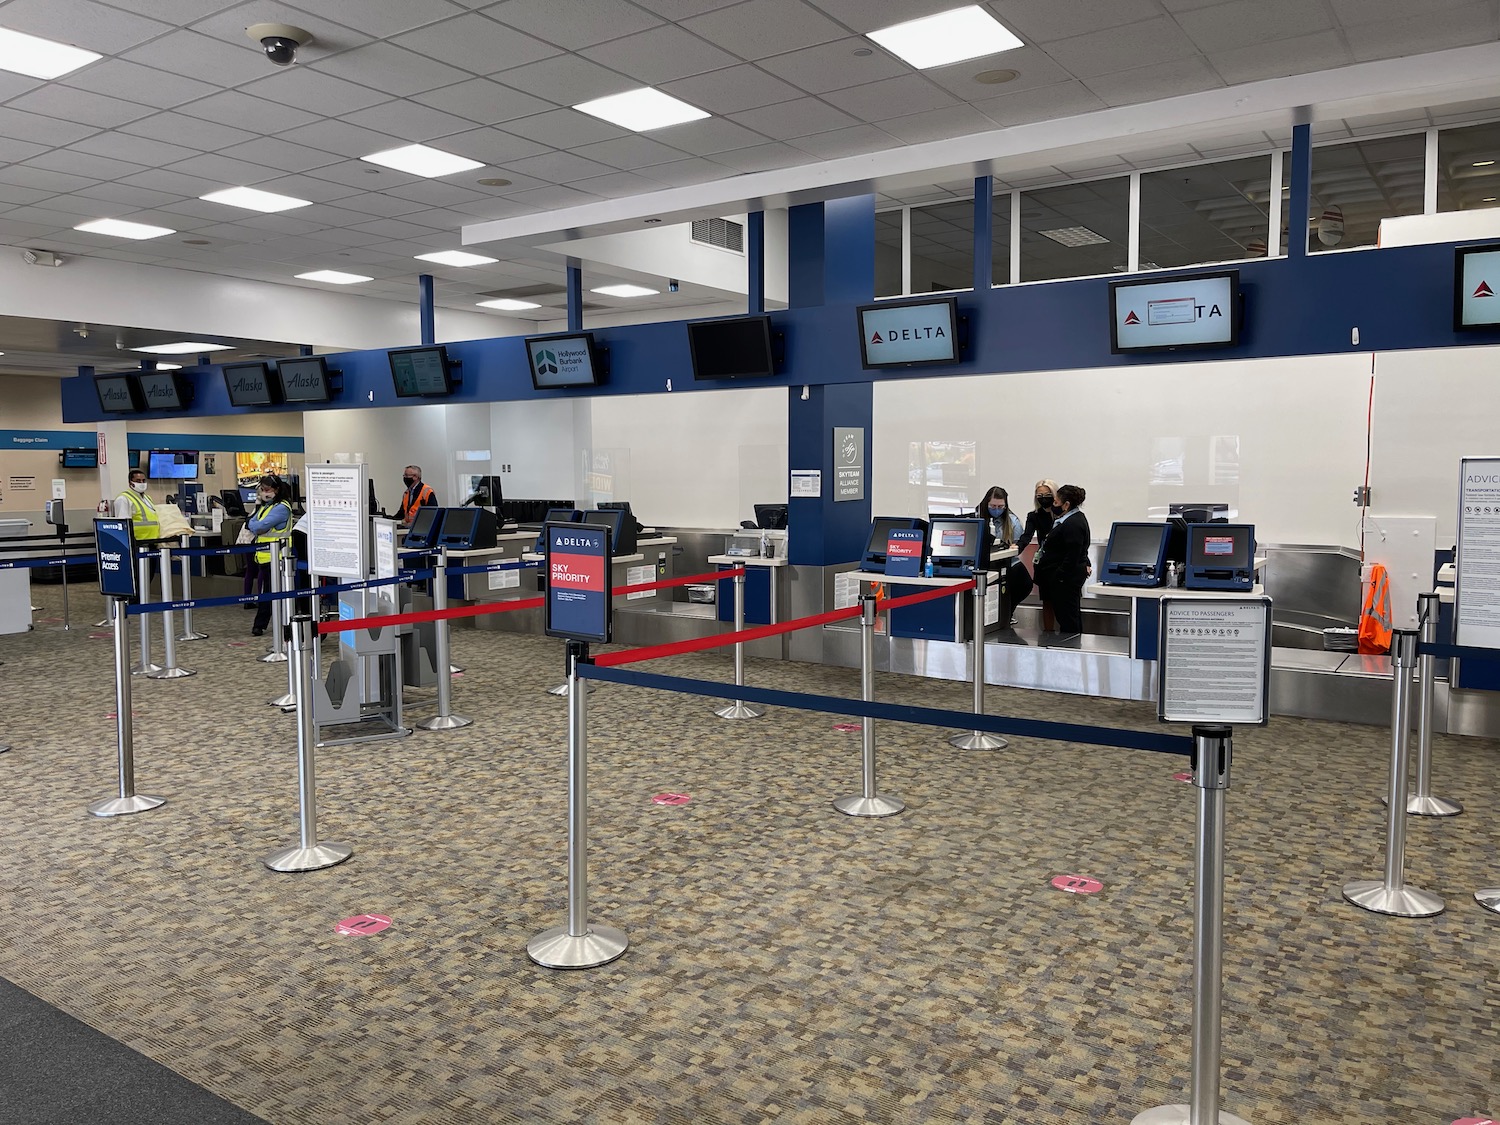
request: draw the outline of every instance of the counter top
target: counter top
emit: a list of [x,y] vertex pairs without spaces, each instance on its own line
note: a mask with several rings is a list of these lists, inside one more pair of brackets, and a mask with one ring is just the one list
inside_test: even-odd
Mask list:
[[1250,599],[1264,596],[1264,585],[1257,583],[1249,591],[1209,590],[1192,590],[1181,587],[1138,587],[1089,583],[1084,588],[1086,593],[1096,596],[1117,596],[1133,598],[1158,599],[1168,596],[1190,598],[1223,598]]
[[895,577],[881,573],[861,571],[853,571],[858,577],[858,581],[862,584],[887,583],[893,585],[903,585],[937,587],[944,587],[960,585],[974,581],[969,578],[927,577],[923,576],[909,577]]
[[707,561],[712,564],[737,565],[765,567],[780,567],[788,565],[786,558],[766,558],[751,556],[736,556],[720,554],[708,556]]

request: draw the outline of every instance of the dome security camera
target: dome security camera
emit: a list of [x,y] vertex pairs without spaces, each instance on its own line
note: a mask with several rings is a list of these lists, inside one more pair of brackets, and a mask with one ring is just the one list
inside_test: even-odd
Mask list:
[[310,32],[294,26],[276,23],[263,23],[250,26],[246,30],[247,37],[260,43],[268,60],[275,65],[285,67],[295,62],[297,49],[312,42],[314,37]]

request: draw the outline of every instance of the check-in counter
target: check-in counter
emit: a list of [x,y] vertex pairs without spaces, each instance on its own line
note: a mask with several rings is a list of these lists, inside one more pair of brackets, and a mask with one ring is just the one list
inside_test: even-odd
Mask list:
[[[966,641],[972,638],[973,592],[966,591],[950,599],[935,599],[915,605],[899,607],[889,612],[890,636],[925,640]],[[1018,556],[1018,548],[1013,547],[993,549],[989,556],[990,565],[984,618],[986,630],[1001,625],[1003,577],[1010,562]],[[962,584],[967,578],[939,577],[896,578],[873,572],[860,572],[859,582],[864,586],[882,582],[887,587],[885,597],[894,598],[917,592],[921,588]]]
[[[747,625],[775,624],[780,621],[780,607],[787,603],[785,585],[789,571],[786,558],[747,557],[724,554],[708,556],[708,562],[719,571],[742,567],[746,570],[744,596],[744,620]],[[716,582],[717,620],[731,624],[734,619],[733,579],[722,579]]]
[[[0,569],[0,634],[27,632],[32,626],[30,583],[30,570],[19,568]],[[0,519],[0,547],[4,539],[24,537],[30,534],[31,525],[29,520],[18,518]],[[0,550],[0,557],[23,559],[37,556],[29,552],[15,551],[7,554]]]
[[[1152,661],[1157,660],[1159,649],[1160,600],[1165,597],[1199,598],[1258,599],[1264,595],[1264,586],[1257,582],[1250,591],[1200,590],[1177,587],[1137,587],[1091,583],[1085,587],[1085,593],[1103,597],[1121,597],[1129,599],[1129,652],[1133,659]],[[1265,560],[1259,557],[1256,562],[1257,571]]]
[[[534,596],[536,587],[534,581],[528,581],[532,572],[524,569],[509,569],[492,572],[450,576],[448,593],[450,605],[457,602],[487,602]],[[454,569],[508,562],[521,562],[535,544],[538,535],[533,532],[512,532],[498,535],[495,547],[464,551],[449,551],[448,556],[449,567]]]
[[[611,589],[669,579],[673,576],[673,547],[678,540],[669,536],[653,536],[637,539],[637,552],[612,559]],[[614,595],[612,603],[615,610],[658,611],[669,608],[670,590],[654,590]],[[538,563],[536,584],[527,590],[524,580],[522,597],[534,596],[538,590],[545,591],[544,555],[528,551],[521,556],[525,561]]]

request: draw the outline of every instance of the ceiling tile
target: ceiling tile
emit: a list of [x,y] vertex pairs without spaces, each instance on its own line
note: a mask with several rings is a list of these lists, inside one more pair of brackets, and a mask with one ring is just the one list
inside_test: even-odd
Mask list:
[[[195,197],[191,202],[195,204],[199,203],[196,197],[213,191],[224,186],[211,180],[168,171],[163,168],[153,168],[125,179],[124,183],[172,193],[176,195],[190,195]],[[201,206],[206,208],[214,205],[202,203]]]
[[471,13],[397,37],[394,43],[478,75],[489,75],[557,55],[557,48],[507,27],[477,13]]
[[97,131],[95,127],[67,122],[56,118],[29,113],[8,107],[0,107],[0,137],[49,145],[65,145],[81,139]]
[[121,128],[122,132],[209,151],[254,139],[255,134],[190,117],[174,112],[164,112],[131,123]]
[[1156,65],[1136,68],[1088,79],[1085,84],[1108,105],[1117,106],[1137,104],[1222,87],[1224,83],[1215,70],[1200,57],[1195,56]]
[[1353,57],[1339,32],[1328,31],[1277,42],[1273,51],[1259,45],[1212,53],[1208,60],[1227,83],[1234,84],[1286,76],[1292,74],[1330,69],[1352,63]]
[[298,209],[297,215],[307,222],[312,223],[323,229],[324,233],[320,233],[318,237],[323,238],[330,232],[330,228],[351,227],[369,221],[370,216],[366,213],[356,211],[331,204],[315,204],[311,206]]
[[75,217],[70,225],[74,225],[87,218],[116,217],[119,213],[119,208],[110,206],[100,201],[74,194],[53,196],[46,201],[45,208]]
[[444,145],[453,152],[495,167],[505,167],[512,161],[548,151],[548,146],[493,128],[483,128],[468,131],[444,138]]
[[751,147],[763,142],[766,138],[734,122],[720,118],[710,118],[654,131],[654,137],[674,148],[700,157],[739,148]]
[[727,6],[740,0],[634,0],[638,5],[649,10],[666,19],[679,20]]
[[661,87],[667,93],[711,113],[725,115],[800,97],[803,91],[753,65],[743,64],[685,78]]
[[995,125],[986,115],[968,105],[955,105],[881,121],[878,127],[907,144],[915,144],[995,130]]
[[277,170],[247,161],[235,160],[211,152],[169,165],[167,169],[212,180],[222,186],[239,186],[256,185],[274,176]]
[[1469,0],[1329,0],[1335,16],[1345,28],[1364,24],[1375,23],[1407,17],[1432,16],[1469,5]]
[[918,74],[909,74],[847,89],[831,91],[823,96],[825,100],[867,122],[889,116],[893,107],[898,107],[909,113],[934,109],[956,104],[956,99]]
[[394,101],[346,115],[342,118],[349,123],[413,142],[434,142],[435,147],[448,151],[438,140],[452,134],[469,131],[474,122],[426,106],[404,101]]
[[662,190],[662,184],[633,173],[624,171],[573,182],[572,186],[578,189],[603,198],[617,198]]
[[331,118],[280,133],[279,139],[345,157],[354,158],[400,146],[400,139]]
[[[1001,4],[991,5],[992,11],[1000,21],[1029,42],[1044,43],[1162,16],[1162,9],[1157,0],[1069,0],[1065,4],[1052,0],[1006,0]],[[986,65],[1009,66],[1009,61],[970,60],[980,70]]]
[[11,100],[8,104],[11,109],[42,114],[76,124],[112,128],[149,115],[155,111],[149,107],[83,90],[49,83],[47,86]]
[[31,158],[27,166],[88,177],[96,181],[106,181],[120,179],[137,173],[145,169],[145,165],[63,149],[59,149]]
[[114,54],[173,30],[171,25],[88,0],[11,0],[4,7],[4,26],[10,29],[74,45],[103,54]]
[[211,37],[186,30],[178,30],[124,54],[127,60],[208,82],[218,88],[232,87],[262,76],[269,68],[262,54],[247,39],[243,47],[222,42]]
[[[607,174],[615,170],[611,167],[567,152],[551,152],[512,162],[508,168],[522,174],[553,183],[566,183],[573,180]],[[508,192],[507,197],[514,198],[518,193]]]
[[414,101],[482,124],[498,124],[543,112],[554,107],[552,103],[485,78],[475,78],[439,89],[416,95]]
[[[106,203],[129,207],[133,209],[164,206],[175,202],[176,197],[170,193],[133,186],[118,182],[106,182],[78,192],[79,196]],[[0,191],[0,198],[4,198],[4,194]]]
[[413,184],[387,189],[386,194],[418,203],[430,208],[442,208],[489,197],[493,192],[488,189],[475,189],[462,184],[433,180],[426,180]]
[[294,7],[304,10],[312,10],[315,14],[379,38],[385,38],[462,13],[464,8],[447,0],[300,0]]
[[0,165],[19,163],[47,150],[52,146],[28,141],[0,137]]
[[578,155],[610,166],[615,169],[630,170],[681,159],[685,154],[681,151],[639,134],[634,134],[621,138],[582,146],[572,150]]
[[28,223],[52,230],[70,230],[78,221],[74,215],[42,206],[23,206],[7,211],[5,217],[7,221]]
[[790,145],[777,142],[718,154],[715,159],[741,172],[750,173],[792,166],[805,161],[805,154]]
[[878,48],[868,55],[854,55],[855,51],[871,50],[869,40],[855,37],[790,52],[760,61],[760,67],[808,92],[818,94],[892,77],[912,75],[911,68]]
[[159,166],[188,158],[194,154],[193,150],[180,146],[145,138],[114,132],[104,132],[84,139],[70,146],[72,150],[131,162],[144,166]]
[[627,130],[573,109],[558,109],[505,123],[505,131],[529,138],[553,148],[570,149],[602,141],[622,139],[633,135]]
[[755,60],[847,37],[845,29],[801,0],[748,0],[742,3],[684,20],[682,27],[747,60]]
[[806,97],[792,101],[782,102],[733,115],[731,119],[773,139],[784,140],[855,125],[859,123],[847,114],[816,98]]
[[292,175],[266,181],[258,185],[262,189],[304,199],[320,204],[343,200],[357,193],[357,189],[310,175]]
[[364,192],[377,192],[390,187],[406,185],[417,182],[420,178],[412,175],[358,160],[348,160],[316,169],[308,174],[318,178],[344,184]]
[[350,228],[352,230],[376,234],[389,239],[406,239],[425,240],[433,238],[436,233],[432,227],[405,220],[392,218],[384,218],[367,222]]
[[159,108],[169,108],[213,93],[216,87],[201,81],[121,59],[105,58],[59,80],[64,85]]
[[605,43],[579,52],[592,60],[649,86],[694,74],[726,67],[738,61],[734,56],[674,25],[666,25]]
[[461,82],[470,77],[468,72],[388,43],[377,42],[343,53],[313,64],[313,69],[405,97]]
[[594,197],[564,186],[555,186],[534,189],[509,197],[514,201],[535,210],[560,208],[577,206],[594,201]]
[[175,25],[185,25],[221,9],[231,7],[243,0],[104,0],[109,6],[123,9]]
[[562,55],[508,70],[502,77],[506,85],[557,104],[569,106],[629,89],[634,85],[630,79],[578,55]]
[[957,0],[811,0],[812,4],[854,31],[863,34],[899,23],[948,10],[957,6]]
[[419,213],[425,209],[424,205],[380,193],[368,192],[357,196],[353,196],[339,201],[339,207],[369,215],[384,217],[394,217]]
[[[923,76],[965,101],[978,101],[1022,90],[1069,80],[1072,76],[1038,47],[1024,47],[991,60],[978,60],[922,71]],[[994,84],[976,81],[976,75],[996,70],[1013,70],[1018,77],[1004,83]]]
[[457,205],[450,209],[469,217],[467,221],[507,218],[530,211],[531,209],[521,204],[515,203],[507,199],[492,199]]
[[238,160],[242,160],[287,172],[303,172],[337,162],[340,156],[275,138],[262,137],[255,140],[221,150],[219,155]]
[[324,230],[319,236],[320,240],[337,246],[348,247],[368,246],[378,244],[382,244],[386,241],[380,236],[345,228]]
[[1496,38],[1496,13],[1493,3],[1469,3],[1444,12],[1442,18],[1435,18],[1430,14],[1410,15],[1397,19],[1345,28],[1344,35],[1355,60],[1360,62],[1447,49],[1492,41]]
[[508,0],[485,9],[485,14],[505,24],[568,50],[575,50],[656,26],[661,22],[627,0]]
[[[40,80],[9,72],[0,71],[0,103],[32,90],[41,88],[47,84]],[[85,71],[102,64],[95,63]],[[84,73],[84,71],[76,71],[74,75]]]
[[315,105],[319,112],[327,116],[343,116],[390,100],[390,96],[376,90],[306,68],[294,67],[281,73],[269,75],[247,84],[242,88],[245,93],[296,108]]
[[1202,51],[1209,53],[1257,45],[1268,45],[1280,40],[1329,29],[1334,22],[1323,4],[1309,4],[1302,0],[1256,0],[1254,4],[1230,3],[1177,14],[1176,22]]
[[835,159],[847,156],[886,150],[899,147],[902,142],[892,135],[873,125],[860,125],[855,127],[797,138],[794,146],[821,159]]
[[[50,198],[54,193],[48,191],[3,183],[0,183],[0,205],[9,207],[32,204]],[[87,190],[97,191],[97,187]]]
[[237,91],[224,91],[182,106],[178,111],[187,115],[264,134],[278,133],[319,120],[319,115]]
[[1010,126],[1074,115],[1105,108],[1104,102],[1079,82],[1067,82],[1014,93],[973,103],[975,107],[1001,126]]

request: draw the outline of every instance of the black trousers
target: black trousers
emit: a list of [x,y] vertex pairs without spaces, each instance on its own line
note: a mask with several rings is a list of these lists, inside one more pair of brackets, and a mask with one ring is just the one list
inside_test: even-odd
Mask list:
[[[271,588],[271,563],[256,561],[252,555],[246,565],[245,590],[246,594],[257,594],[269,592]],[[272,612],[272,603],[268,602],[256,603],[256,613],[252,628],[262,631],[268,627]]]
[[1065,635],[1081,633],[1083,629],[1081,606],[1082,594],[1082,586],[1063,585],[1050,588],[1046,593],[1052,606],[1057,626],[1058,633]]

